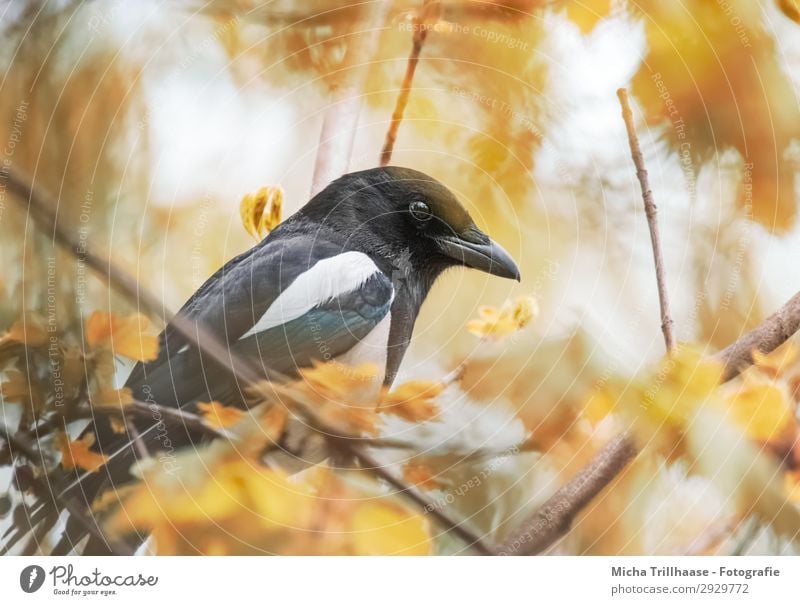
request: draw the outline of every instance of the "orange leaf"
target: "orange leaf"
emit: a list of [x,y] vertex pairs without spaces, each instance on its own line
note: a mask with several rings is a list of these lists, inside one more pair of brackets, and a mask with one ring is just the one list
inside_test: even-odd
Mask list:
[[421,380],[413,380],[402,384],[394,391],[390,393],[384,393],[378,408],[380,412],[390,413],[412,422],[421,422],[429,420],[439,414],[439,410],[434,400],[444,391],[445,387],[444,383]]
[[214,428],[224,429],[232,426],[241,420],[243,414],[243,410],[230,406],[223,405],[215,400],[209,403],[198,403],[197,406],[203,418],[205,424]]
[[419,487],[425,490],[435,489],[440,487],[440,483],[428,465],[422,462],[416,461],[411,461],[403,467],[403,478],[406,482]]
[[82,438],[76,441],[69,441],[68,437],[63,433],[56,434],[56,443],[62,454],[61,466],[67,470],[79,468],[92,472],[96,471],[105,464],[108,458],[104,455],[91,451],[90,447],[94,444],[95,438],[93,433],[88,433]]
[[92,396],[91,403],[93,407],[121,407],[133,403],[133,394],[130,388],[126,387],[118,390],[110,389],[103,389],[99,391]]
[[32,347],[43,346],[48,340],[47,332],[40,318],[32,314],[26,314],[12,325],[8,331],[0,340],[0,342],[6,340],[23,343]]
[[283,200],[283,189],[278,186],[267,186],[260,189],[255,195],[247,193],[240,203],[240,214],[243,226],[248,233],[257,240],[261,239],[281,223]]
[[86,334],[87,342],[91,347],[109,346],[114,354],[121,355],[139,361],[152,361],[158,356],[158,340],[156,336],[144,334],[150,327],[149,319],[139,313],[124,317],[95,310],[88,319],[86,325]]

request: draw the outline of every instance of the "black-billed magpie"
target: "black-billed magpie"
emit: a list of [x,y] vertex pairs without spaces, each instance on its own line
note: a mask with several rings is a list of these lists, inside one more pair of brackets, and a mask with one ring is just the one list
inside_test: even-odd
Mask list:
[[[178,313],[225,342],[236,354],[280,375],[291,375],[315,361],[337,360],[349,365],[371,360],[381,368],[384,384],[392,383],[407,348],[419,310],[436,278],[448,267],[467,266],[502,277],[519,279],[519,269],[506,251],[478,229],[468,213],[446,186],[421,172],[401,167],[383,167],[347,174],[333,182],[256,246],[227,263],[202,285]],[[224,370],[209,360],[170,325],[161,335],[158,359],[136,367],[127,382],[138,399],[152,398],[161,405],[182,406],[195,400],[215,400],[230,404],[242,403],[244,389]]]
[[[257,245],[225,264],[194,293],[178,314],[226,344],[239,357],[264,370],[265,375],[296,376],[299,369],[318,361],[337,360],[348,365],[370,360],[381,368],[383,384],[391,384],[407,349],[420,308],[437,277],[448,267],[466,266],[502,277],[520,280],[519,269],[507,252],[480,230],[450,190],[426,174],[406,168],[382,167],[348,174],[334,181]],[[246,404],[246,388],[226,369],[213,362],[171,324],[161,333],[158,358],[135,366],[126,383],[139,401],[181,408],[199,401],[219,401],[233,406]],[[89,502],[104,486],[111,487],[125,481],[134,453],[130,447],[83,484],[80,491]],[[98,420],[96,446],[107,454],[118,453],[126,440]],[[170,448],[193,444],[201,436],[170,431]],[[80,532],[76,525],[59,544],[67,551]],[[105,546],[93,539],[85,553],[103,553]],[[152,453],[161,446],[152,434],[145,442]],[[147,423],[137,423],[140,434],[152,433]]]

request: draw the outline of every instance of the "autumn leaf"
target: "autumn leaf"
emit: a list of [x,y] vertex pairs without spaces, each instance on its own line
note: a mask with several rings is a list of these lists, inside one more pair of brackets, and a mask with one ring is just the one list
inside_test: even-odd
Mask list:
[[607,416],[614,411],[615,403],[610,394],[605,389],[594,392],[588,399],[583,411],[588,420],[594,424],[600,422]]
[[392,392],[384,392],[379,403],[378,411],[395,415],[411,422],[423,422],[438,416],[439,409],[434,400],[444,391],[445,387],[444,383],[421,380],[412,380],[402,384]]
[[150,328],[150,321],[144,316],[139,313],[124,317],[95,310],[89,317],[86,324],[86,335],[87,343],[93,347],[109,346],[114,353],[139,361],[152,361],[158,356],[158,340],[156,336],[144,334]]
[[648,378],[639,386],[641,403],[648,414],[657,422],[666,422],[677,428],[683,427],[692,417],[696,410],[714,398],[714,393],[720,384],[723,371],[722,363],[706,358],[700,350],[689,346],[681,346],[676,353],[664,358]]
[[102,389],[92,395],[91,402],[92,407],[114,407],[114,408],[126,406],[132,404],[134,400],[133,393],[130,388],[125,387],[121,389]]
[[780,377],[798,361],[798,348],[793,341],[789,341],[784,345],[769,354],[763,353],[757,349],[753,350],[752,355],[755,367],[772,377]]
[[311,391],[324,398],[333,399],[348,397],[352,397],[357,393],[366,389],[371,390],[378,372],[377,365],[370,363],[366,363],[351,367],[335,361],[327,362],[314,361],[312,366],[300,370],[301,380],[294,384],[305,385],[307,391]]
[[782,12],[796,23],[800,24],[800,0],[778,0],[778,6]]
[[107,528],[113,532],[126,533],[132,530],[149,531],[155,534],[158,554],[173,553],[178,546],[177,535],[185,531],[197,530],[200,536],[207,536],[211,539],[229,536],[225,531],[213,535],[221,524],[228,529],[235,527],[251,536],[264,532],[283,532],[286,528],[301,527],[308,523],[314,502],[313,493],[308,486],[292,480],[282,471],[264,468],[254,461],[230,454],[208,466],[207,461],[187,474],[187,481],[176,481],[161,474],[161,465],[154,465],[145,471],[143,478],[122,500],[121,505],[108,517]]
[[793,407],[787,388],[777,381],[760,379],[749,373],[736,390],[727,399],[727,405],[735,423],[751,438],[759,441],[770,442],[784,434],[794,424]]
[[257,240],[263,239],[264,236],[276,228],[281,223],[283,200],[283,189],[278,186],[269,186],[260,188],[255,195],[251,194],[246,194],[240,203],[240,212],[242,223],[247,232]]
[[128,431],[124,420],[118,417],[112,416],[109,421],[110,427],[115,434],[124,434]]
[[3,403],[12,402],[23,404],[26,411],[31,410],[38,412],[43,409],[45,398],[39,383],[35,380],[29,380],[29,376],[18,370],[12,369],[5,372],[6,380],[0,383],[0,394]]
[[788,500],[800,506],[800,472],[787,472],[784,476],[784,489]]
[[328,363],[315,362],[311,367],[300,370],[301,379],[292,383],[291,387],[296,390],[299,397],[298,402],[308,407],[309,401],[313,406],[314,413],[328,423],[347,433],[376,435],[381,420],[375,410],[376,397],[378,392],[376,380],[378,370],[375,364],[367,363],[352,367],[333,361]]
[[430,555],[432,548],[426,519],[420,515],[388,502],[376,502],[361,505],[352,517],[350,530],[353,532],[352,547],[356,555]]
[[512,301],[508,301],[499,309],[489,306],[483,306],[479,308],[479,318],[468,322],[467,327],[469,332],[481,338],[500,340],[527,326],[539,314],[538,301],[533,296],[521,296]]
[[408,483],[416,486],[422,489],[427,490],[437,489],[441,486],[435,475],[428,465],[423,462],[412,460],[403,467],[403,479]]
[[29,386],[27,378],[23,373],[18,370],[8,370],[6,374],[7,379],[0,384],[0,392],[4,402],[9,401],[22,401],[28,398],[29,394]]
[[197,406],[203,418],[204,423],[212,428],[223,429],[231,427],[240,421],[244,414],[242,410],[231,406],[227,406],[215,401],[208,403],[199,402]]
[[0,336],[0,344],[7,342],[17,342],[25,344],[31,347],[36,347],[44,345],[48,340],[47,332],[40,317],[31,313],[27,313],[13,324],[4,335]]
[[56,434],[56,444],[62,454],[61,466],[67,470],[78,468],[92,472],[96,471],[105,464],[108,458],[104,455],[91,451],[90,447],[94,444],[95,438],[94,433],[88,433],[83,437],[76,441],[70,441],[66,434],[60,432]]

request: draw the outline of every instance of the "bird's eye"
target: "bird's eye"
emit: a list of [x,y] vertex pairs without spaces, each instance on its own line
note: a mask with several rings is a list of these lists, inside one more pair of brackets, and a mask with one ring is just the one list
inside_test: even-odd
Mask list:
[[419,221],[425,221],[429,220],[432,216],[430,208],[427,203],[420,201],[413,201],[409,206],[409,211],[413,218]]

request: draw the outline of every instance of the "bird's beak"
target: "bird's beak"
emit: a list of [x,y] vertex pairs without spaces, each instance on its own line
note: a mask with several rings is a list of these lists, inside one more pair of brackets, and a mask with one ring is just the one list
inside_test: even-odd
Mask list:
[[520,272],[515,262],[505,249],[490,239],[485,233],[473,227],[463,235],[441,236],[436,239],[440,252],[466,266],[494,275],[505,278],[510,278],[520,281]]

